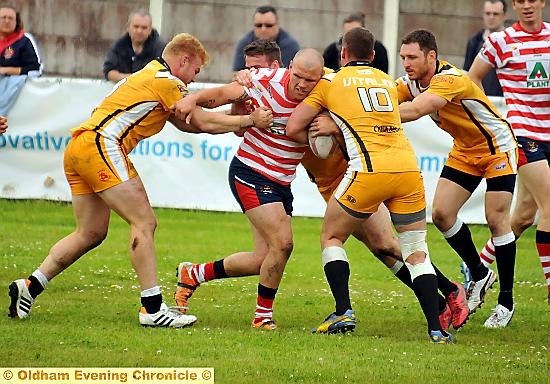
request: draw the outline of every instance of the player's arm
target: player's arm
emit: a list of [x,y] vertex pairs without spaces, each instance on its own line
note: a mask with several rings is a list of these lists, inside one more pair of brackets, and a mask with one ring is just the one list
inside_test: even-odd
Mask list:
[[472,79],[471,80],[483,90],[482,81],[491,70],[493,67],[488,63],[476,56],[473,63],[468,72],[468,76]]
[[173,115],[168,120],[178,129],[184,132],[193,133],[204,133],[217,134],[236,131],[253,126],[266,129],[272,125],[273,119],[272,111],[266,108],[258,108],[249,115],[229,115],[225,113],[217,112],[212,112],[206,111],[197,106],[194,110],[189,124]]
[[295,109],[291,115],[287,123],[286,130],[286,136],[287,136],[299,142],[304,144],[308,143],[307,128],[310,123],[313,119],[320,111],[319,109],[303,102],[301,102]]
[[223,105],[248,99],[249,97],[244,87],[233,81],[232,83],[219,87],[204,89],[198,92],[187,95],[170,107],[171,111],[176,115],[176,117],[189,123],[191,118],[190,116],[195,110],[195,106],[197,105],[209,108],[213,108]]
[[5,133],[8,127],[8,125],[7,118],[3,116],[0,115],[0,136],[4,133]]
[[447,99],[429,92],[424,92],[409,102],[404,102],[399,105],[399,109],[401,120],[403,123],[415,120],[421,117],[435,112],[442,108],[447,104]]

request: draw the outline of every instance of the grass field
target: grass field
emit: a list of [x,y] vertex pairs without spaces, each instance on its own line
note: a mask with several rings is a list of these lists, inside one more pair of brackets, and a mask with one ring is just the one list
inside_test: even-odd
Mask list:
[[[46,292],[38,298],[31,317],[23,321],[0,317],[0,367],[215,367],[216,383],[515,383],[547,383],[550,379],[549,351],[550,345],[550,307],[546,302],[546,289],[534,245],[534,230],[530,229],[519,241],[515,283],[516,314],[509,328],[489,331],[482,326],[496,302],[497,290],[490,291],[485,304],[456,335],[456,345],[432,345],[427,338],[424,319],[412,292],[400,283],[356,241],[350,240],[347,245],[352,270],[351,285],[352,297],[359,321],[355,333],[347,335],[311,335],[309,330],[333,310],[333,302],[321,268],[318,241],[321,219],[294,218],[295,247],[275,303],[275,316],[279,329],[271,334],[250,329],[256,299],[257,277],[213,281],[199,288],[190,302],[191,310],[200,319],[193,327],[179,330],[142,328],[138,325],[139,289],[128,256],[128,226],[113,214],[109,236],[105,242],[51,282]],[[251,239],[248,223],[242,214],[156,209],[159,225],[156,236],[160,279],[166,300],[173,305],[174,269],[181,260],[204,261],[218,259],[235,251],[251,249]],[[0,199],[0,284],[5,288],[0,297],[0,306],[6,315],[9,301],[6,288],[12,280],[28,276],[39,264],[55,241],[73,230],[71,205],[41,201],[13,201]],[[458,258],[431,225],[428,237],[432,259],[451,279],[462,281]],[[486,226],[470,226],[477,244],[481,247],[488,234]]]

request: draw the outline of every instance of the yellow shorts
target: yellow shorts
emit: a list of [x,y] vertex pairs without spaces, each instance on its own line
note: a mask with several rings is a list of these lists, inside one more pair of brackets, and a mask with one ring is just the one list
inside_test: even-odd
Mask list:
[[106,140],[103,136],[91,131],[87,131],[79,133],[71,138],[64,155],[64,168],[65,174],[73,195],[80,195],[100,192],[137,176],[137,172],[127,155],[117,143],[111,140]]
[[426,208],[424,186],[421,173],[416,171],[396,173],[372,173],[348,171],[345,175],[334,194],[335,198],[344,206],[350,210],[362,214],[373,213],[377,211],[380,203],[384,203],[390,212],[396,214],[411,214],[420,212]]
[[465,173],[475,176],[482,177],[487,179],[500,176],[517,174],[518,149],[492,155],[478,156],[473,156],[457,150],[454,147],[449,154],[448,158],[445,165]]

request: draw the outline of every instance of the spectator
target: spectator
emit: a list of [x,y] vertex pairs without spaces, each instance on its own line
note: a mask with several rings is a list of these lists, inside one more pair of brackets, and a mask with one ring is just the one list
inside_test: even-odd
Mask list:
[[28,75],[29,76],[40,76],[42,71],[42,66],[37,43],[32,35],[25,32],[23,23],[19,13],[11,6],[0,7],[0,93],[2,96],[0,99],[0,115],[5,115],[14,103]]
[[237,71],[245,68],[245,64],[243,52],[244,48],[250,43],[258,39],[263,39],[272,40],[276,42],[280,48],[281,52],[282,60],[281,66],[284,67],[288,66],[293,58],[300,48],[296,39],[283,29],[279,27],[277,12],[274,7],[265,5],[257,8],[254,15],[254,29],[242,37],[238,42],[236,47],[233,65],[233,71]]
[[103,71],[105,78],[113,82],[117,82],[135,72],[139,71],[148,63],[152,60],[160,56],[166,44],[161,39],[157,31],[152,26],[152,18],[150,14],[147,10],[141,9],[129,15],[127,29],[127,33],[114,43],[108,53],[103,66]]
[[[333,42],[325,48],[323,55],[326,67],[336,70],[340,69],[340,55],[342,43],[342,36],[348,31],[357,27],[365,27],[365,14],[361,12],[357,12],[350,15],[344,20],[342,33],[337,40]],[[380,70],[388,74],[388,66],[389,68],[387,51],[383,44],[379,41],[375,39],[374,48],[375,54],[371,66]]]
[[[484,4],[484,11],[483,16],[484,28],[473,35],[469,40],[466,48],[465,59],[463,69],[467,71],[469,70],[477,54],[482,47],[484,42],[490,33],[503,30],[505,21],[507,16],[507,4],[505,0],[487,0]],[[491,96],[503,96],[502,89],[496,74],[496,70],[492,69],[482,81],[482,83],[486,95]]]

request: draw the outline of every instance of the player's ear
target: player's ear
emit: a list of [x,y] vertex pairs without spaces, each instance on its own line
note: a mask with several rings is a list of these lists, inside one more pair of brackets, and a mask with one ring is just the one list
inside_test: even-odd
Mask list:
[[279,69],[281,67],[279,62],[277,61],[279,60],[275,60],[270,64],[270,68],[273,69]]

